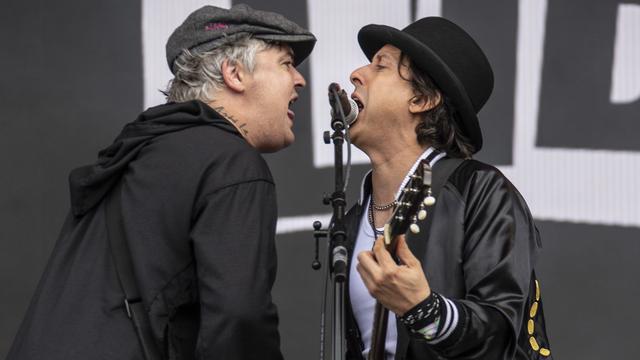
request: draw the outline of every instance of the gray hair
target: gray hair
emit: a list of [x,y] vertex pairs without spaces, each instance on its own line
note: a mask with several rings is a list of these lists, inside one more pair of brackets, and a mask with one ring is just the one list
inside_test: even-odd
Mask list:
[[213,101],[213,96],[216,91],[224,87],[222,72],[222,64],[226,59],[233,63],[241,63],[249,72],[253,72],[255,65],[255,57],[257,53],[274,45],[258,39],[253,38],[249,35],[245,35],[222,44],[211,51],[203,52],[191,51],[185,48],[175,61],[175,75],[163,92],[168,102],[183,102],[193,100],[199,100],[207,103]]

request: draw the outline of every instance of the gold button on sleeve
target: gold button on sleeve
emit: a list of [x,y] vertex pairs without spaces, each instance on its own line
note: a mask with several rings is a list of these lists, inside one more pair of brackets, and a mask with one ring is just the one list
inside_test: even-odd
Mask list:
[[540,348],[538,343],[536,339],[533,336],[529,338],[530,344],[533,350],[538,351]]
[[536,301],[539,301],[540,299],[540,289],[538,280],[535,280],[535,295]]
[[530,317],[533,318],[536,316],[538,309],[538,302],[534,302],[531,307],[530,312]]
[[530,319],[531,320],[528,320],[527,328],[528,332],[529,335],[533,335],[534,329],[534,321]]
[[541,348],[539,352],[540,352],[541,355],[547,357],[551,354],[550,350],[545,348]]

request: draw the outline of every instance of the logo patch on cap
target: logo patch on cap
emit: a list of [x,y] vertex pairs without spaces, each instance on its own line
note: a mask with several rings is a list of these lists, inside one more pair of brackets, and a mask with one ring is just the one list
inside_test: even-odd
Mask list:
[[223,29],[227,29],[229,26],[229,25],[224,23],[216,22],[217,23],[212,23],[206,24],[205,29],[205,31],[219,30]]

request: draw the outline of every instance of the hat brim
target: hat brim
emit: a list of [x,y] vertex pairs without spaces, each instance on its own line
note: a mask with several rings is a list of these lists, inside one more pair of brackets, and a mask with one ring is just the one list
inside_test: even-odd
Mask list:
[[[254,34],[246,32],[241,32],[227,36],[223,38],[202,43],[190,49],[202,52],[209,51],[217,47],[222,43],[232,41],[243,36],[250,35],[257,39],[282,43],[290,46],[294,53],[293,60],[295,66],[297,66],[305,60],[311,53],[316,43],[316,39],[313,35],[301,34],[297,35],[287,34]],[[175,64],[175,59],[170,63]],[[171,69],[175,74],[173,67]]]
[[311,53],[316,43],[316,39],[313,35],[301,34],[297,35],[285,34],[280,35],[278,34],[270,34],[266,35],[258,34],[254,34],[253,37],[264,40],[280,42],[286,44],[293,50],[294,56],[294,65],[297,66],[305,60]]
[[431,49],[410,35],[395,28],[385,25],[372,24],[364,27],[358,32],[358,41],[362,50],[370,62],[378,50],[387,44],[393,45],[409,56],[419,69],[425,72],[453,103],[459,115],[457,121],[463,132],[470,140],[476,153],[481,149],[483,141],[478,119],[472,103],[464,87],[458,78],[440,57]]

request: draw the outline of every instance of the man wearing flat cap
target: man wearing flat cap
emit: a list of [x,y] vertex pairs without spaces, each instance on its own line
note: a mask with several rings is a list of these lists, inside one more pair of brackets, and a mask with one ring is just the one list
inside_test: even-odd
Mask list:
[[290,109],[305,81],[295,67],[311,53],[316,37],[279,14],[254,10],[244,4],[227,9],[206,6],[192,13],[170,36],[166,49],[168,64],[174,76],[165,92],[168,103],[147,110],[126,126],[112,144],[100,152],[96,163],[73,170],[70,176],[71,209],[25,318],[8,355],[9,360],[38,359],[280,359],[277,311],[270,296],[276,270],[275,236],[276,198],[273,180],[261,153],[281,150],[294,140],[292,129],[295,113]]
[[[542,308],[541,285],[533,270],[541,248],[539,235],[525,201],[514,186],[495,168],[470,158],[482,148],[482,135],[477,114],[489,98],[493,85],[493,73],[487,58],[474,40],[456,24],[439,17],[422,18],[401,30],[382,25],[367,25],[359,31],[358,40],[370,63],[353,71],[350,78],[355,87],[352,97],[361,110],[350,130],[352,142],[369,156],[373,168],[363,181],[361,199],[346,215],[351,263],[346,307],[347,308],[347,359],[552,359]],[[409,230],[403,235],[391,237],[391,230],[404,222]],[[383,327],[384,309],[376,314],[376,300],[389,311],[387,327]],[[411,195],[418,192],[426,196]]]

